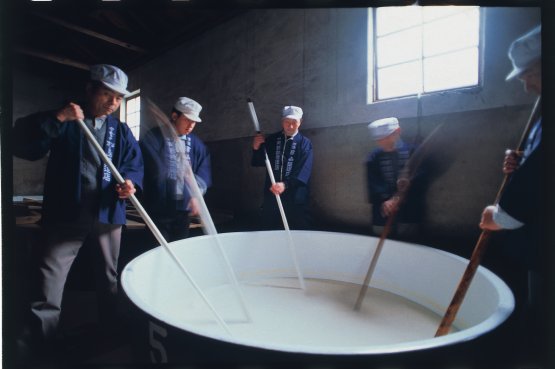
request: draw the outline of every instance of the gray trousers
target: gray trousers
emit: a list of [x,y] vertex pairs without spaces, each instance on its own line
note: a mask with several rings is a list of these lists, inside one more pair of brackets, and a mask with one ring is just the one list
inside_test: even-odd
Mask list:
[[86,240],[90,240],[92,248],[93,266],[98,294],[99,312],[101,319],[110,319],[115,316],[117,292],[117,262],[120,248],[121,234],[121,225],[102,224],[95,221],[84,223],[76,223],[49,225],[45,230],[45,243],[39,246],[39,252],[38,288],[31,298],[31,326],[46,340],[52,339],[57,333],[60,317],[64,287],[71,267],[80,249]]

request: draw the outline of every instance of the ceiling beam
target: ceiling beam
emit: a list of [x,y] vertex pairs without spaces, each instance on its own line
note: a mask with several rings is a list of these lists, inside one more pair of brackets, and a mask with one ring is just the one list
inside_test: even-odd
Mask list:
[[70,59],[49,53],[34,50],[22,47],[19,47],[15,50],[20,53],[32,56],[62,64],[89,71],[90,69],[88,64],[83,63]]
[[48,21],[72,30],[78,32],[97,38],[102,40],[125,48],[137,52],[146,53],[145,49],[134,45],[97,32],[65,21],[60,19],[43,14],[37,13],[33,14]]

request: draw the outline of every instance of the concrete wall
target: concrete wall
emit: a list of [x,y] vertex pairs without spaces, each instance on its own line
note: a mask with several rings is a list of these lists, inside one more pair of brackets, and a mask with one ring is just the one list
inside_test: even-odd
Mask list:
[[[12,96],[14,121],[19,118],[35,112],[55,109],[62,106],[68,101],[77,101],[83,98],[84,92],[84,83],[79,88],[77,83],[85,73],[66,73],[64,79],[53,79],[51,74],[39,74],[17,65],[13,68],[13,87]],[[42,195],[44,178],[46,169],[47,157],[33,162],[13,157],[13,189],[14,195]]]
[[[372,103],[367,93],[372,87],[368,82],[368,9],[349,9],[302,9],[253,10],[224,24],[130,72],[130,90],[140,88],[142,96],[150,99],[167,114],[177,96],[190,96],[203,104],[202,121],[195,131],[208,145],[212,154],[214,185],[206,197],[211,207],[232,210],[237,214],[254,212],[261,202],[264,168],[250,168],[250,147],[253,130],[246,103],[248,97],[253,99],[263,131],[278,131],[281,106],[290,104],[302,106],[305,112],[302,130],[313,141],[315,156],[311,199],[314,210],[320,220],[366,228],[370,223],[370,206],[367,202],[364,161],[373,144],[368,138],[366,125],[373,120],[388,116],[399,117],[407,141],[413,140],[418,120],[424,136],[442,123],[432,142],[429,159],[435,164],[427,197],[427,227],[430,232],[457,237],[475,232],[481,209],[493,200],[501,179],[500,166],[504,149],[515,145],[529,113],[534,98],[525,94],[519,81],[505,82],[504,78],[511,68],[507,53],[509,42],[541,21],[538,8],[483,8],[484,26],[483,84],[479,89],[423,95],[421,119],[417,119],[417,98],[404,98]],[[145,128],[150,124],[149,117],[144,114]]]
[[[213,206],[231,209],[237,212],[253,211],[260,205],[264,168],[250,168],[250,143],[253,130],[246,103],[247,97],[253,98],[263,131],[270,132],[279,130],[279,114],[282,105],[293,104],[302,106],[305,112],[302,131],[313,140],[315,156],[312,189],[312,206],[321,220],[364,227],[370,224],[370,206],[367,202],[364,161],[373,144],[368,139],[367,122],[391,115],[399,116],[406,140],[413,140],[416,128],[417,103],[415,97],[368,103],[367,64],[368,11],[364,9],[327,9],[293,10],[281,9],[252,11],[227,23],[195,40],[179,47],[131,73],[131,81],[163,110],[168,111],[177,96],[192,96],[203,105],[203,121],[195,130],[209,145],[212,155],[215,183],[207,197]],[[481,209],[493,200],[502,176],[499,169],[504,149],[516,145],[521,128],[528,116],[533,98],[525,94],[519,82],[505,82],[504,78],[511,68],[506,50],[513,39],[539,22],[540,11],[534,8],[484,8],[485,51],[483,57],[483,82],[481,87],[473,90],[439,93],[422,97],[421,131],[424,136],[439,124],[444,124],[435,135],[430,157],[437,164],[427,196],[427,225],[431,232],[446,234],[475,232]]]

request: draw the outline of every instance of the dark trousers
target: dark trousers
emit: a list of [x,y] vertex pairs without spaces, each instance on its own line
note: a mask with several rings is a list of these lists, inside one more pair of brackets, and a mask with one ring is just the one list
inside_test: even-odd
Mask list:
[[526,265],[524,255],[519,260],[512,255],[507,255],[502,247],[508,245],[504,244],[498,245],[494,244],[489,246],[484,262],[485,266],[501,277],[510,288],[515,298],[515,309],[504,325],[505,329],[509,332],[506,336],[504,344],[508,353],[514,357],[515,365],[536,367],[545,362],[547,350],[546,342],[547,338],[546,324],[548,313],[545,308],[545,303],[544,299],[547,286],[539,271]]
[[69,271],[79,251],[87,239],[90,241],[94,274],[98,293],[99,315],[101,322],[108,324],[115,319],[117,295],[117,262],[120,249],[121,233],[121,225],[102,224],[97,221],[89,221],[85,223],[68,223],[45,226],[45,243],[37,247],[37,257],[38,267],[36,277],[36,286],[31,296],[31,307],[30,328],[33,333],[37,333],[45,340],[53,339],[57,333],[61,311],[63,293]]
[[[290,229],[303,230],[310,229],[312,223],[308,208],[305,204],[296,204],[291,200],[286,197],[281,197],[286,219]],[[275,196],[266,196],[261,211],[261,228],[264,230],[277,230],[284,229],[284,223]]]
[[171,242],[187,238],[189,235],[189,228],[191,220],[187,211],[177,211],[173,216],[169,217],[158,217],[152,218],[155,224],[164,238],[167,242]]

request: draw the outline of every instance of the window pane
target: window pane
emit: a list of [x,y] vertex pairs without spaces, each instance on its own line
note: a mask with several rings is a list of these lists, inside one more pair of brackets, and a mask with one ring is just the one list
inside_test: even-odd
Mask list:
[[133,135],[137,141],[139,140],[140,128],[140,126],[134,126],[136,127],[132,127],[131,130]]
[[127,112],[133,112],[135,109],[134,104],[135,100],[134,98],[132,99],[127,100],[127,107],[126,105]]
[[436,19],[446,17],[450,15],[464,11],[473,7],[455,6],[424,6],[423,9],[423,21],[426,22]]
[[430,58],[424,59],[424,91],[428,92],[461,87],[470,86],[478,84],[478,47]]
[[480,52],[480,7],[446,6],[408,6],[406,7],[388,7],[376,9],[375,18],[376,33],[374,37],[374,45],[376,76],[376,99],[381,99],[411,95],[421,92],[429,92],[477,85],[479,81]]
[[472,11],[462,13],[429,23],[423,26],[424,36],[424,56],[430,56],[450,51],[478,45],[479,39],[479,18],[477,12]]
[[126,122],[130,127],[133,126],[139,125],[139,113],[135,112],[137,113],[129,114],[128,114],[127,118],[127,122]]
[[419,28],[413,28],[393,34],[378,39],[377,50],[377,66],[381,67],[398,63],[403,62],[411,61],[416,59],[420,59],[421,51],[421,33]]
[[378,85],[378,98],[382,99],[400,96],[404,96],[418,93],[422,84],[421,77],[421,71],[420,62],[419,61],[394,66],[378,70],[378,79],[380,83]]
[[126,100],[126,114],[125,121],[131,130],[135,138],[139,141],[140,125],[140,96],[136,96]]
[[377,9],[376,17],[377,21],[376,28],[378,37],[382,35],[417,25],[421,23],[421,7],[413,6],[409,6],[405,7],[385,7]]

